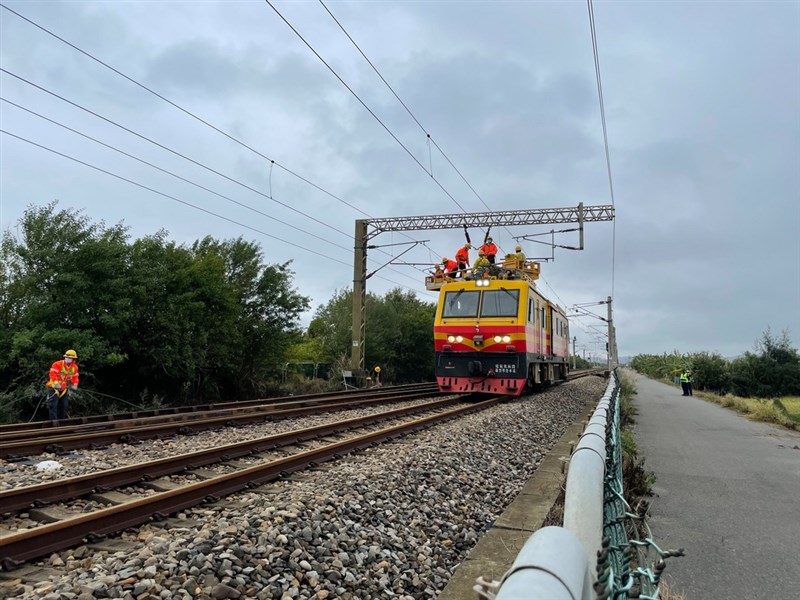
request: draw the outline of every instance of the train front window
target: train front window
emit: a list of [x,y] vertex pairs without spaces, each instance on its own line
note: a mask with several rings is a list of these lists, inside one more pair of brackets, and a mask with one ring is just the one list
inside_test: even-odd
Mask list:
[[444,302],[442,318],[457,317],[473,317],[477,316],[480,293],[479,291],[454,291],[446,292]]
[[519,289],[510,290],[501,289],[499,290],[491,290],[483,292],[483,299],[481,313],[481,317],[516,317],[518,312],[519,294]]

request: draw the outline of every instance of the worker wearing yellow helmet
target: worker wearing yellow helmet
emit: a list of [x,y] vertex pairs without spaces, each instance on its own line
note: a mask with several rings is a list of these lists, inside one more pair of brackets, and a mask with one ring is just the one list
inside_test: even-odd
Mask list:
[[515,250],[515,255],[514,255],[517,260],[523,262],[527,259],[520,245],[516,245]]
[[457,262],[446,257],[442,257],[442,264],[444,269],[444,273],[446,276],[453,277],[458,270],[458,264]]
[[70,390],[76,390],[79,382],[79,373],[76,361],[78,357],[75,350],[70,349],[65,352],[63,359],[54,362],[50,369],[48,382],[44,385],[49,388],[48,399],[49,418],[53,421],[67,419],[69,412],[69,404]]

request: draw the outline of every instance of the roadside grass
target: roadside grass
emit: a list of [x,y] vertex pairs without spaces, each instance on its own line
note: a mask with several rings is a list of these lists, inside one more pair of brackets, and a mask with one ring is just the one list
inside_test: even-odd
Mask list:
[[796,423],[800,423],[800,396],[787,396],[780,399],[780,400],[786,410],[788,414]]
[[686,596],[682,593],[679,593],[672,589],[670,585],[662,578],[659,588],[659,596],[658,596],[660,600],[686,600]]
[[655,474],[644,468],[645,458],[639,456],[639,449],[631,429],[638,411],[633,403],[633,399],[637,392],[634,379],[630,372],[620,368],[618,372],[620,379],[620,418],[621,438],[623,465],[623,482],[626,498],[631,506],[635,506],[642,497],[652,496],[652,487],[656,480]]
[[793,430],[800,430],[800,397],[795,396],[771,399],[749,398],[738,397],[731,394],[720,395],[704,391],[697,391],[694,395],[716,403],[724,407],[733,409],[748,416],[751,420],[774,423]]

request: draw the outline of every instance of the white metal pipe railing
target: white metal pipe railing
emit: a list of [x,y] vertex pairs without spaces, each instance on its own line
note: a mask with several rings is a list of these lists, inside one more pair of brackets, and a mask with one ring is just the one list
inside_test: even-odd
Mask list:
[[591,593],[591,577],[586,560],[574,558],[583,556],[583,549],[579,540],[570,532],[560,527],[546,527],[539,530],[529,538],[518,555],[511,569],[507,572],[494,600],[508,600],[526,598],[537,598],[549,600],[573,600],[588,596],[583,595],[587,592]]
[[616,385],[616,373],[612,371],[606,391],[589,421],[570,460],[566,486],[564,513],[564,527],[576,535],[583,546],[592,574],[596,569],[597,551],[601,548],[603,528],[603,489],[606,461],[606,432],[607,418],[611,401]]
[[617,373],[612,371],[606,391],[592,415],[570,459],[565,495],[564,527],[546,527],[535,532],[528,540],[509,571],[505,576],[494,600],[542,599],[547,600],[592,600],[595,596],[593,590],[598,552],[601,548],[603,529],[603,489],[606,461],[606,428],[613,398],[617,385]]

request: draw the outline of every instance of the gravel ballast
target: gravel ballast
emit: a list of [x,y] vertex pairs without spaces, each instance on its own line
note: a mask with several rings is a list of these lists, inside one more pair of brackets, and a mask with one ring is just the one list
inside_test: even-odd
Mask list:
[[185,510],[167,525],[150,525],[122,533],[119,538],[133,543],[133,551],[112,553],[80,547],[58,553],[37,564],[60,570],[61,575],[36,584],[22,582],[0,587],[0,596],[55,599],[123,598],[140,600],[178,598],[295,598],[311,599],[434,598],[442,591],[453,571],[516,495],[557,440],[588,403],[598,401],[607,386],[601,378],[587,377],[460,418],[273,484],[231,496],[218,503]]

